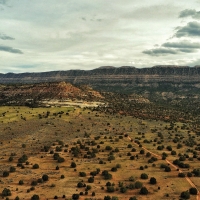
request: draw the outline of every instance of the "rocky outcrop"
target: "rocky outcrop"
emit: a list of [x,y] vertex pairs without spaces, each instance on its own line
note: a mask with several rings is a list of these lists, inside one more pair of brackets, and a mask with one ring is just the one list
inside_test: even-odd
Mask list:
[[103,97],[100,93],[87,86],[85,86],[77,87],[69,83],[64,82],[61,82],[57,83],[45,83],[17,85],[0,85],[0,105],[24,105],[35,104],[41,101],[46,100],[50,100],[54,99],[59,101],[73,99],[89,101],[101,100]]

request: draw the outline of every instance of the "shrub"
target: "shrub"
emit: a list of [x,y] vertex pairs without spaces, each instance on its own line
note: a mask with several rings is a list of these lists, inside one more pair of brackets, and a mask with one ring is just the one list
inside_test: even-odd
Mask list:
[[39,165],[38,164],[34,164],[33,167],[33,169],[38,169],[39,167]]
[[109,180],[112,179],[112,174],[109,173],[104,176],[105,180]]
[[61,179],[64,179],[66,177],[63,175],[61,175]]
[[148,175],[144,173],[141,174],[141,179],[148,179]]
[[197,177],[200,177],[200,169],[195,169],[191,172]]
[[121,164],[116,164],[116,168],[121,168]]
[[128,188],[132,190],[133,189],[135,189],[135,185],[132,183],[130,184],[129,184]]
[[134,148],[132,148],[132,152],[136,152],[136,149]]
[[86,173],[84,172],[79,172],[79,176],[81,177],[85,177],[86,175]]
[[42,177],[43,181],[48,181],[49,178],[48,175],[44,174]]
[[144,170],[144,167],[142,166],[140,166],[140,170]]
[[4,171],[3,173],[3,177],[8,177],[9,176],[9,172],[8,171]]
[[103,172],[102,170],[102,175],[103,175],[105,180],[113,179],[112,178],[112,174],[108,173],[107,169],[106,171],[105,169]]
[[188,172],[187,175],[188,177],[192,177],[192,173],[190,172]]
[[183,191],[181,194],[181,198],[188,199],[190,198],[190,193],[187,191]]
[[23,185],[24,184],[23,180],[20,180],[19,183],[19,185]]
[[170,172],[171,170],[172,169],[168,166],[165,167],[165,172]]
[[129,176],[129,181],[130,181],[134,182],[135,180],[135,179],[132,175],[130,178]]
[[77,187],[79,187],[80,188],[85,186],[83,182],[79,182],[77,185]]
[[109,196],[104,196],[104,200],[111,200],[111,197]]
[[111,182],[107,182],[106,185],[107,186],[111,186]]
[[30,189],[31,191],[35,190],[35,187],[32,186]]
[[12,160],[13,162],[13,156],[10,156],[8,160],[11,162]]
[[57,159],[59,163],[61,163],[65,161],[66,160],[62,157],[58,157],[58,159]]
[[135,156],[130,156],[130,160],[134,160],[135,158]]
[[53,158],[55,159],[53,160],[58,160],[59,156],[59,153],[54,153]]
[[11,192],[10,189],[4,188],[2,192],[2,196],[4,197],[7,196],[11,196]]
[[156,178],[152,177],[150,179],[150,184],[156,184],[157,182]]
[[90,190],[92,187],[89,185],[87,185],[86,188],[86,190]]
[[107,186],[107,192],[114,192],[115,190],[116,189],[112,186]]
[[56,166],[56,170],[59,170],[59,166]]
[[33,180],[35,181],[32,181],[31,185],[34,186],[38,185],[37,184],[37,181]]
[[108,158],[108,161],[115,160],[115,157],[112,155],[111,154]]
[[151,155],[150,151],[149,153],[148,151],[146,154],[146,157],[150,157]]
[[176,151],[172,150],[171,153],[171,155],[176,155]]
[[189,189],[189,193],[193,195],[197,195],[198,192],[196,188],[193,187]]
[[145,195],[149,194],[148,193],[148,191],[146,187],[142,187],[140,191],[140,194]]
[[144,149],[140,150],[140,154],[144,154],[146,152],[143,150]]
[[72,197],[73,200],[79,199],[79,194],[73,194]]
[[43,183],[43,179],[41,178],[40,178],[36,181],[39,183]]
[[116,167],[112,167],[111,170],[112,172],[116,172],[117,170],[117,168]]
[[107,146],[106,145],[105,150],[112,150],[112,147],[111,146]]
[[123,187],[120,188],[120,192],[123,193],[125,193],[127,190],[127,188],[123,186]]
[[185,177],[185,174],[184,173],[180,173],[179,172],[178,177]]
[[28,159],[27,155],[24,154],[23,156],[18,159],[18,163],[25,163]]
[[142,184],[143,185],[140,181],[136,181],[135,184],[135,188],[137,189],[142,188]]
[[17,169],[13,166],[10,167],[10,172],[15,172],[16,170]]
[[71,163],[71,168],[76,168],[76,163],[74,162]]
[[138,199],[134,196],[135,197],[130,197],[129,200],[136,200]]
[[93,183],[94,182],[94,178],[93,177],[89,177],[88,180],[89,183]]

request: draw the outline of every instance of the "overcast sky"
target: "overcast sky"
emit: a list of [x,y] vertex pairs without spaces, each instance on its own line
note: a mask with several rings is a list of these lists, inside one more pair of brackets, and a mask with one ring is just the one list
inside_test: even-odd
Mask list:
[[90,70],[102,66],[134,66],[139,68],[150,67],[157,65],[187,65],[191,66],[200,65],[200,0],[182,0],[178,1],[170,0],[109,0],[13,0],[0,0],[0,73],[15,72],[15,73],[59,70],[80,69]]

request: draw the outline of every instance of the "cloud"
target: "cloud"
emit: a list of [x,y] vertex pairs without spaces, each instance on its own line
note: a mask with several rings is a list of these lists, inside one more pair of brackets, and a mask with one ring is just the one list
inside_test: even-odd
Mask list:
[[188,41],[183,41],[179,42],[168,42],[161,45],[164,47],[174,48],[187,49],[197,49],[199,48],[200,50],[200,43],[192,43]]
[[0,34],[0,39],[5,40],[14,40],[14,38],[6,35],[4,34]]
[[200,17],[200,11],[196,11],[195,9],[186,9],[182,11],[181,11],[179,15],[179,18],[183,18],[191,16],[193,18],[199,19]]
[[147,54],[153,56],[161,56],[169,54],[177,54],[182,52],[185,53],[192,53],[197,52],[197,49],[200,49],[200,43],[193,43],[189,41],[181,41],[179,42],[167,42],[163,44],[162,43],[162,47],[166,47],[164,48],[156,48],[148,50],[143,51],[144,54]]
[[180,27],[175,28],[177,29],[177,32],[175,33],[175,37],[179,37],[177,38],[184,37],[191,37],[189,36],[199,37],[200,35],[200,23],[199,23],[195,21],[191,22],[189,22],[186,26]]
[[158,56],[162,55],[163,57],[163,55],[172,54],[176,54],[179,52],[177,51],[172,49],[162,48],[155,48],[157,49],[152,49],[143,51],[142,53],[147,54],[153,56]]
[[5,5],[7,2],[7,0],[0,0],[0,4]]
[[16,54],[23,54],[23,52],[21,50],[12,48],[13,47],[4,46],[0,45],[0,51],[3,51]]
[[192,53],[197,52],[196,49],[190,49],[184,48],[186,49],[182,48],[184,49],[179,49],[180,52],[188,53]]

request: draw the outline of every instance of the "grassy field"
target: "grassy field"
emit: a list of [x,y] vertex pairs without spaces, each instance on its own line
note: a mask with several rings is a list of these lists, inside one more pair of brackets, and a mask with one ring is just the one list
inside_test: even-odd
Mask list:
[[[172,167],[170,172],[165,172],[165,169],[160,167],[162,165],[168,165],[165,159],[159,158],[153,162],[148,161],[153,155],[147,155],[147,151],[142,151],[144,147],[157,155],[162,156],[167,154],[167,159],[172,162],[185,154],[185,159],[183,162],[189,164],[189,168],[180,169],[186,174],[194,169],[199,168],[199,151],[194,149],[198,147],[200,139],[192,129],[190,124],[171,124],[160,121],[140,120],[130,116],[112,115],[108,115],[87,109],[68,107],[38,108],[16,107],[0,107],[0,170],[1,174],[0,183],[0,193],[5,188],[10,189],[12,194],[8,199],[14,199],[18,196],[21,199],[30,199],[34,194],[38,194],[41,199],[71,199],[73,194],[81,194],[78,199],[104,199],[104,196],[115,196],[119,199],[129,200],[129,198],[135,196],[139,199],[180,199],[181,192],[188,190],[192,188],[185,178],[178,177],[178,171]],[[137,181],[141,182],[143,186],[147,188],[149,194],[145,195],[140,194],[140,188],[134,188]],[[199,178],[192,175],[191,179],[199,190],[200,186]],[[102,173],[105,169],[113,177],[106,180]],[[41,183],[37,179],[41,179],[44,174],[49,176],[49,180]],[[16,172],[10,172],[8,176],[4,177],[4,172],[9,171],[11,166],[15,168]],[[27,155],[28,159],[20,164],[18,159],[23,155]],[[108,192],[106,182],[110,182],[114,189],[112,192]],[[150,184],[150,177],[154,177],[157,181],[157,184]],[[176,155],[171,155],[171,150],[167,150],[167,146],[171,146],[172,150],[176,151]],[[195,144],[186,147],[187,140],[191,142],[195,140]],[[141,178],[141,173],[145,173],[148,177],[146,180]],[[52,158],[56,152],[61,160]],[[33,164],[39,164],[39,169],[33,169]],[[80,172],[85,172],[86,176],[80,177]],[[196,195],[191,195],[189,199],[196,199]],[[81,183],[85,186],[77,187],[77,183]],[[86,185],[90,185],[92,189],[86,189]],[[70,166],[73,161],[77,167]],[[194,152],[197,151],[197,156],[193,158]],[[23,180],[23,185],[18,184],[20,180]],[[158,146],[163,146],[163,149],[158,150]],[[94,182],[88,181],[91,176]],[[90,174],[98,171],[98,174]],[[132,141],[126,136],[129,135]],[[180,148],[176,148],[179,143]],[[130,180],[131,176],[135,180]]]

